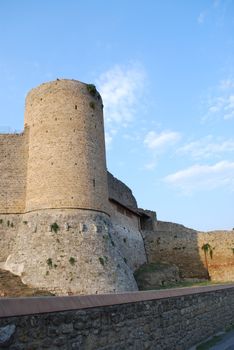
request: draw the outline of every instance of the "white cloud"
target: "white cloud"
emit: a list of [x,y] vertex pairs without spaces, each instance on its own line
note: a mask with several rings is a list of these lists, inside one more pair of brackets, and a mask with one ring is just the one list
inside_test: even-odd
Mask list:
[[157,162],[156,161],[152,161],[148,163],[147,162],[144,166],[144,169],[150,171],[154,170],[157,164]]
[[234,118],[234,79],[230,78],[220,81],[217,88],[212,90],[217,90],[213,94],[206,99],[205,103],[205,107],[206,111],[202,119],[203,122],[210,120],[217,119],[229,120]]
[[146,134],[144,141],[144,144],[150,149],[161,153],[162,151],[178,142],[181,136],[178,132],[170,131],[164,131],[160,133],[156,133],[155,131],[151,131]]
[[204,11],[200,13],[197,19],[197,20],[199,24],[203,24],[205,20],[206,14],[206,12]]
[[187,155],[194,158],[195,159],[206,159],[212,157],[219,157],[224,154],[227,154],[231,152],[234,152],[234,139],[229,139],[225,140],[221,139],[215,139],[213,136],[209,135],[209,136],[188,143],[184,145],[177,150],[177,153],[183,155]]
[[107,149],[109,148],[113,138],[111,134],[107,132],[105,132],[105,142]]
[[221,90],[225,90],[230,89],[234,87],[234,81],[232,79],[228,78],[228,79],[221,80],[219,86]]
[[197,165],[197,164],[169,175],[164,178],[164,181],[172,186],[184,194],[190,194],[196,191],[203,191],[212,190],[218,188],[225,188],[234,191],[234,162],[225,161],[221,161],[213,165]]
[[130,67],[124,67],[119,65],[115,65],[114,67],[109,70],[105,72],[98,78],[97,83],[98,88],[101,95],[103,99],[104,104],[105,118],[106,122],[117,123],[122,125],[126,125],[133,119],[136,108],[139,102],[138,98],[142,91],[145,84],[146,76],[143,68],[139,65],[134,65]]

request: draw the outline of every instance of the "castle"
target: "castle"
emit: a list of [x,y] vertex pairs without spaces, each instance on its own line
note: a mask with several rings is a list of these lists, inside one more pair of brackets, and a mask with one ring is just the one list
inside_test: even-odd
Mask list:
[[[213,280],[234,280],[234,231],[202,233],[180,225],[158,221],[155,212],[139,209],[136,201],[130,189],[108,172],[106,166],[102,100],[94,85],[82,83],[75,80],[58,79],[31,90],[26,99],[24,132],[20,134],[0,134],[0,267],[20,276],[23,282],[32,286],[51,291],[58,295],[75,294],[89,294],[128,291],[133,291],[138,289],[134,276],[134,271],[147,262],[161,261],[177,265],[183,278],[206,278],[208,269]],[[201,246],[208,242],[215,249],[213,259],[209,259],[208,267]]]

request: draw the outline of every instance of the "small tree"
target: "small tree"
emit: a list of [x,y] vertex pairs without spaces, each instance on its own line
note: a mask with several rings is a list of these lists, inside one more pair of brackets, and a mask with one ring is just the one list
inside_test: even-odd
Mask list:
[[210,245],[209,243],[205,243],[207,244],[203,244],[202,249],[204,252],[205,257],[205,261],[208,277],[209,280],[210,278],[209,272],[208,261],[207,257],[208,253],[209,253],[211,260],[213,257],[213,249]]

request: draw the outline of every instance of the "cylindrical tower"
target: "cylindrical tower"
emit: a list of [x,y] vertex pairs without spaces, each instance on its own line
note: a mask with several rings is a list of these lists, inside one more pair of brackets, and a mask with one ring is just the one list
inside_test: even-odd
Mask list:
[[137,290],[133,274],[112,238],[115,232],[108,214],[108,194],[103,122],[102,99],[94,86],[71,80],[58,80],[40,86],[32,90],[27,97],[26,102],[25,125],[29,133],[28,147],[29,151],[28,160],[26,190],[26,207],[13,248],[4,265],[6,269],[20,276],[23,282],[35,287],[48,290],[59,295],[64,294],[86,294],[130,290]]
[[103,109],[101,97],[93,85],[89,85],[73,80],[58,80],[43,84],[36,88],[31,90],[26,99],[25,125],[29,127],[29,154],[27,175],[26,212],[43,209],[74,208],[95,210],[108,213],[108,194],[104,136],[103,117]]

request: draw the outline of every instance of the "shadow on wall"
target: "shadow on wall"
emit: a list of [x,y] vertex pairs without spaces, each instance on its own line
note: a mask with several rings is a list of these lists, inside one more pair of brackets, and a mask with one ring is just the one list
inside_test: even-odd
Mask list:
[[175,264],[179,269],[181,278],[187,278],[210,279],[213,281],[234,281],[234,231],[225,231],[201,232],[187,228],[182,225],[161,221],[157,221],[153,230],[144,230],[142,231],[149,264],[157,262]]

